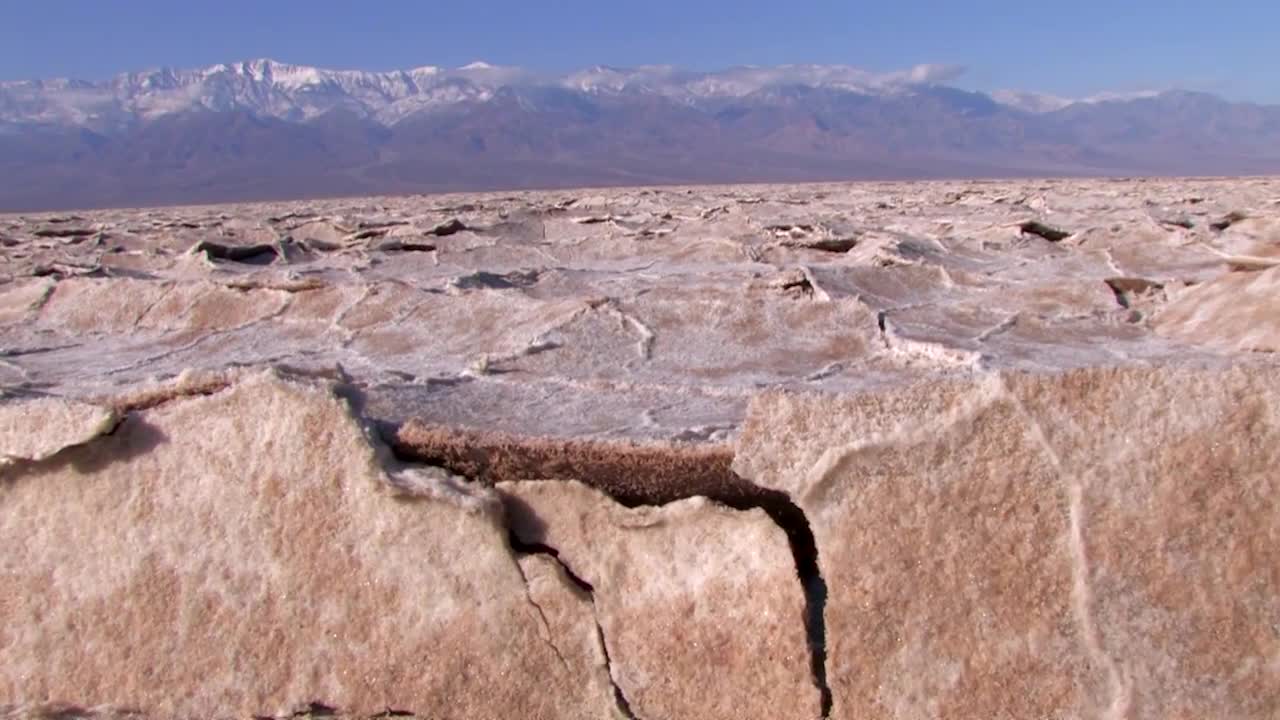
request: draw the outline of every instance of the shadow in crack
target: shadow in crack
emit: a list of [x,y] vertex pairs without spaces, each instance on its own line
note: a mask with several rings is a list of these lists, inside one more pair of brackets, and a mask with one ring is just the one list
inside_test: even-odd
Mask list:
[[[828,716],[834,699],[826,678],[826,637],[825,614],[828,589],[819,567],[816,541],[806,516],[785,492],[761,487],[732,472],[733,449],[727,445],[642,444],[571,439],[525,438],[499,433],[444,427],[410,421],[399,426],[385,422],[378,429],[399,460],[434,465],[486,486],[506,481],[574,480],[600,490],[625,507],[659,506],[698,495],[737,510],[761,509],[786,533],[805,601],[805,629],[810,651],[810,666],[814,685],[818,689],[824,718]],[[508,514],[519,514],[524,522],[537,522],[536,514],[518,505],[507,505]],[[557,557],[552,548],[524,546]],[[517,538],[512,537],[512,548],[521,551]]]
[[[595,601],[594,586],[578,575],[560,558],[558,550],[545,544],[521,541],[514,530],[508,528],[508,541],[515,554],[537,554],[549,557],[557,563],[567,578],[579,589],[590,597],[594,613]],[[629,701],[613,676],[613,666],[603,629],[597,619],[596,624],[597,640],[608,670],[616,707],[623,717],[634,720],[636,717]],[[526,517],[523,523],[533,536],[542,536],[545,527],[533,512],[519,499],[509,496],[503,499],[508,512],[523,512]]]
[[825,617],[828,589],[819,567],[816,541],[804,512],[791,499],[787,494],[779,491],[762,491],[764,495],[754,507],[762,508],[780,528],[786,533],[805,596],[805,623],[811,658],[811,669],[815,685],[819,691],[823,718],[829,717],[833,703],[833,696],[826,677],[826,634]]

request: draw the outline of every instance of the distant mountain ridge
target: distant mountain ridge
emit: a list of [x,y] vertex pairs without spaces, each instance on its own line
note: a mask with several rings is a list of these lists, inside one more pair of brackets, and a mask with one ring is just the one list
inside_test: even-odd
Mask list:
[[923,65],[899,72],[877,73],[846,66],[797,65],[694,72],[667,66],[616,68],[601,66],[557,76],[477,62],[460,68],[425,67],[385,72],[329,70],[262,59],[189,70],[163,69],[123,74],[101,83],[62,79],[0,82],[0,173],[17,180],[0,184],[0,210],[291,198],[324,195],[589,185],[1021,175],[1255,174],[1280,172],[1280,107],[1228,102],[1211,95],[1181,91],[1107,95],[1075,100],[1028,92],[975,93],[949,86],[961,70],[946,65]]
[[[901,72],[877,73],[841,65],[795,65],[771,67],[738,67],[716,72],[691,72],[664,65],[629,68],[598,66],[559,76],[478,62],[452,69],[430,66],[386,72],[332,70],[259,59],[190,70],[160,69],[122,74],[100,83],[66,79],[0,82],[0,121],[12,123],[55,122],[95,126],[180,112],[244,110],[262,116],[297,121],[342,109],[389,126],[417,112],[463,102],[489,100],[500,88],[562,88],[589,94],[651,94],[689,102],[719,98],[740,98],[769,88],[793,85],[877,95],[901,92],[913,86],[933,84],[955,77],[959,70],[947,65],[920,65]],[[1015,106],[1029,94],[1010,94],[1008,103]],[[1071,102],[1055,98],[1059,108]]]

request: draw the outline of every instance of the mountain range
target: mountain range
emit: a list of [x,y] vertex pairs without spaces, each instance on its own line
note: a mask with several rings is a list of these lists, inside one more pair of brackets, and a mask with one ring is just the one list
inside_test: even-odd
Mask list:
[[898,72],[877,73],[846,66],[739,67],[717,72],[694,72],[666,66],[630,68],[597,67],[557,76],[479,63],[452,69],[429,67],[387,72],[338,71],[258,60],[191,70],[164,69],[124,74],[102,83],[62,79],[0,83],[0,211],[300,198],[330,195],[639,184],[1060,175],[1227,175],[1280,173],[1280,107],[1227,101],[1199,92],[1167,91],[1068,99],[1027,92],[976,93],[951,86],[961,70],[946,65],[924,65]]

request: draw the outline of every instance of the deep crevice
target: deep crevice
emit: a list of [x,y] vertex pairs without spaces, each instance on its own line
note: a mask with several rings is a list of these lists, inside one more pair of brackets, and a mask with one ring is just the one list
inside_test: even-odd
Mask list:
[[[572,672],[571,667],[552,637],[554,633],[544,608],[533,596],[529,578],[519,560],[519,552],[517,549],[516,567],[524,584],[526,598],[538,615],[544,629],[547,634],[546,643],[553,653],[568,672]],[[513,532],[508,528],[508,542],[515,551],[515,537]]]
[[253,720],[310,720],[318,718],[340,718],[348,720],[355,720],[360,717],[366,720],[379,720],[385,718],[411,718],[424,717],[413,712],[400,709],[389,709],[370,715],[364,715],[344,714],[337,708],[322,703],[312,702],[305,708],[286,716],[258,715],[251,716]]
[[1032,235],[1037,236],[1049,242],[1057,243],[1070,237],[1072,233],[1048,225],[1037,221],[1032,220],[1021,223],[1019,227],[1021,233],[1025,235]]
[[427,235],[439,237],[446,237],[468,229],[468,228],[463,222],[456,218],[452,218],[435,226],[427,231]]
[[1226,230],[1232,226],[1248,218],[1245,213],[1238,211],[1232,211],[1221,219],[1210,224],[1210,228],[1215,231],[1221,232]]
[[787,493],[781,491],[760,489],[761,497],[757,500],[750,502],[716,500],[737,510],[761,509],[785,532],[805,597],[805,630],[810,653],[810,668],[814,684],[819,691],[822,718],[829,718],[833,703],[833,695],[827,680],[826,665],[826,637],[825,614],[828,589],[819,565],[816,540],[806,516],[801,508],[795,504]]
[[605,660],[607,673],[613,690],[614,700],[618,710],[627,720],[638,720],[632,709],[630,704],[619,686],[612,676],[612,663],[602,628],[597,620],[596,626],[597,636]]
[[545,544],[522,542],[513,530],[508,529],[508,541],[512,550],[518,554],[536,554],[551,558],[561,569],[570,581],[590,598],[598,642],[604,655],[606,670],[612,689],[615,703],[619,711],[630,720],[638,720],[628,700],[613,675],[613,666],[604,634],[597,615],[593,585],[576,574],[559,556],[558,550]]
[[1142,278],[1132,277],[1113,277],[1103,280],[1114,295],[1116,303],[1123,309],[1127,310],[1131,309],[1134,299],[1138,296],[1164,290],[1164,284]]
[[514,531],[508,529],[508,540],[511,547],[517,554],[528,555],[543,555],[555,560],[573,584],[582,591],[590,595],[594,596],[594,586],[574,573],[560,558],[557,549],[541,543],[531,543],[521,541]]
[[206,240],[201,240],[190,250],[191,254],[203,253],[212,259],[251,264],[270,264],[283,257],[281,251],[275,244],[263,243],[244,245],[235,245]]
[[83,238],[91,236],[98,233],[98,230],[83,228],[47,228],[34,231],[34,236],[38,238],[58,238],[62,239],[73,238]]
[[[816,540],[804,511],[785,492],[763,488],[737,475],[732,469],[733,451],[730,446],[698,446],[520,438],[498,433],[454,429],[410,423],[396,427],[386,424],[379,427],[396,457],[405,462],[431,464],[488,486],[505,481],[574,480],[598,489],[625,507],[660,506],[691,497],[704,497],[736,510],[762,509],[786,535],[805,600],[805,631],[810,653],[810,672],[820,698],[823,719],[829,716],[834,701],[826,676],[826,637],[825,614],[828,590],[819,565]],[[588,594],[594,590],[562,563],[553,547],[522,543],[512,534],[511,547],[517,552],[535,552],[553,557]]]
[[889,331],[888,314],[888,310],[878,310],[876,313],[876,319],[879,339],[885,350],[892,351],[894,350],[892,339]]
[[784,294],[789,294],[793,293],[801,295],[808,298],[812,298],[815,294],[816,290],[810,278],[806,276],[802,276],[796,279],[786,281],[777,286]]

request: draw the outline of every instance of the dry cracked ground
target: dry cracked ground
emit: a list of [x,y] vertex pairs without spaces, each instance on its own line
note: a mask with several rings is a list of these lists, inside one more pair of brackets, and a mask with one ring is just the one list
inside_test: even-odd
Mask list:
[[1041,181],[680,188],[343,200],[0,217],[0,718],[218,718],[410,715],[423,718],[1276,718],[1280,712],[1280,180]]

